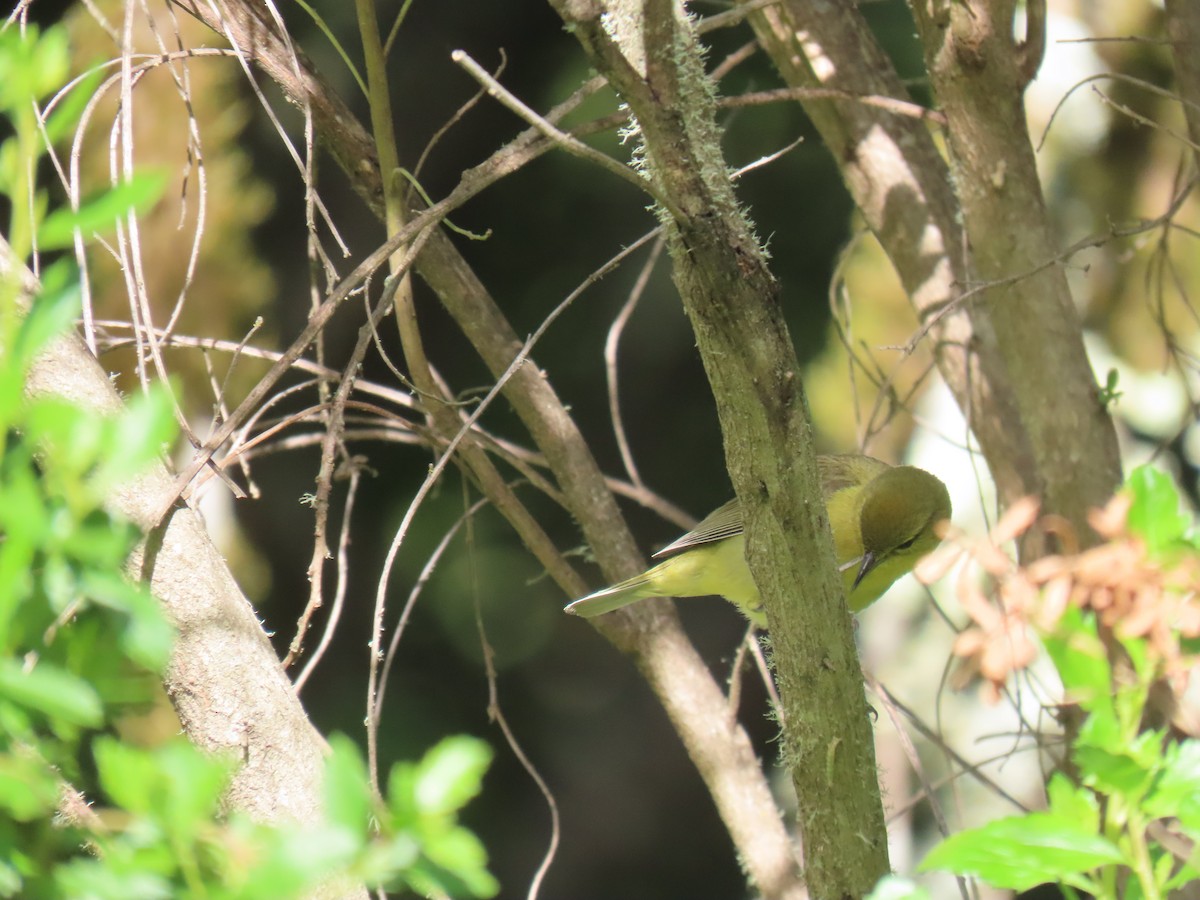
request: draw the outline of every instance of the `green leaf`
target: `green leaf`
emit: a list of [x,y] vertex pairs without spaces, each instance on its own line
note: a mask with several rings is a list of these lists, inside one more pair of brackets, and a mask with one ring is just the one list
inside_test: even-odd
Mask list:
[[22,887],[22,880],[19,870],[9,861],[0,859],[0,897],[17,897]]
[[1185,825],[1192,828],[1200,828],[1200,740],[1191,739],[1169,745],[1164,749],[1160,773],[1144,803],[1145,812],[1156,817],[1179,817],[1184,820],[1190,819],[1190,826],[1185,820]]
[[160,459],[164,451],[175,438],[177,431],[170,394],[163,386],[157,386],[148,393],[141,393],[129,401],[122,413],[110,422],[105,438],[102,453],[103,462],[96,476],[97,483],[104,489],[123,482],[142,472],[152,463]]
[[444,739],[428,751],[417,767],[415,795],[419,810],[426,814],[446,814],[455,812],[481,791],[483,776],[491,762],[493,754],[489,745],[478,739],[467,736],[452,736]]
[[103,709],[99,695],[86,681],[47,662],[40,662],[27,671],[13,659],[0,659],[0,697],[41,713],[53,721],[89,728],[99,727],[103,722]]
[[470,873],[448,870],[427,859],[421,859],[408,870],[400,874],[403,881],[410,885],[415,892],[427,896],[441,896],[460,897],[469,895],[479,897],[490,897],[499,892],[499,885],[489,873],[482,871],[482,877],[476,878],[476,873]]
[[358,747],[353,741],[344,735],[334,733],[329,740],[331,752],[326,762],[325,783],[325,796],[326,812],[330,821],[346,829],[349,834],[357,836],[360,843],[365,843],[371,815],[371,802],[367,771]]
[[83,898],[90,900],[168,900],[180,896],[167,878],[154,872],[132,869],[120,870],[110,862],[90,859],[76,859],[57,867],[54,873],[55,883],[62,897]]
[[408,762],[399,762],[394,764],[389,772],[386,800],[391,816],[390,827],[395,830],[415,829],[421,821],[415,794],[416,776],[415,764]]
[[92,102],[94,96],[104,77],[104,71],[97,65],[93,70],[80,78],[71,88],[69,92],[62,95],[45,121],[46,136],[50,144],[55,144],[71,130],[80,120],[88,104]]
[[467,891],[474,897],[492,897],[499,891],[499,884],[487,869],[487,853],[482,843],[474,833],[463,827],[456,827],[426,844],[426,856],[443,872],[443,878],[450,876],[460,880]]
[[1069,698],[1077,702],[1088,711],[1106,716],[1116,723],[1111,700],[1111,670],[1104,647],[1097,635],[1094,616],[1071,606],[1062,616],[1054,633],[1043,636],[1043,642],[1057,670]]
[[94,754],[101,785],[115,804],[128,811],[145,816],[163,826],[177,844],[190,842],[196,833],[214,814],[233,768],[230,762],[204,753],[181,737],[148,752],[108,737],[100,737],[95,741]]
[[79,315],[81,308],[80,290],[71,264],[63,261],[49,268],[43,273],[41,293],[34,299],[30,311],[23,319],[14,342],[11,365],[15,366],[22,376],[32,360],[51,339],[67,331]]
[[235,767],[231,760],[206,754],[184,738],[178,738],[152,750],[152,762],[159,774],[163,786],[154,813],[155,819],[164,823],[176,841],[191,842],[198,831],[207,826],[218,810],[222,794]]
[[1124,752],[1110,752],[1102,748],[1093,746],[1077,746],[1072,757],[1082,772],[1084,783],[1102,793],[1132,796],[1138,796],[1148,787],[1155,771],[1145,766],[1132,755]]
[[61,26],[53,26],[46,29],[39,37],[36,32],[32,35],[33,41],[27,44],[32,51],[28,59],[31,64],[32,88],[33,94],[39,99],[47,96],[59,89],[69,76],[70,64],[69,38],[66,29]]
[[372,884],[396,879],[398,873],[402,873],[416,865],[421,857],[421,845],[412,833],[406,831],[394,835],[386,836],[381,840],[374,840],[356,862],[355,871],[365,881]]
[[79,231],[86,242],[96,234],[104,234],[114,229],[118,219],[132,209],[139,214],[152,207],[164,190],[167,180],[166,172],[142,169],[130,179],[82,201],[78,210],[63,207],[54,210],[45,218],[37,232],[38,248],[43,251],[73,247],[75,230]]
[[1123,857],[1116,845],[1089,829],[1080,827],[1078,823],[1052,813],[1033,813],[1025,816],[1001,819],[974,830],[953,835],[932,850],[920,865],[921,870],[941,869],[978,877],[996,887],[1021,891],[1043,883],[1062,880],[1077,887],[1086,884],[1085,874],[1099,866],[1122,863]]
[[100,737],[94,742],[93,753],[101,785],[115,805],[135,814],[148,814],[162,799],[158,789],[159,781],[150,752],[108,737]]
[[121,630],[121,647],[132,661],[152,672],[160,672],[165,668],[175,641],[176,631],[166,618],[159,602],[142,587],[128,582],[121,573],[94,570],[83,573],[80,579],[80,590],[90,601],[126,615],[127,619]]
[[1133,495],[1133,502],[1128,515],[1129,528],[1144,540],[1150,553],[1157,554],[1176,545],[1184,539],[1192,524],[1190,517],[1181,511],[1180,499],[1170,476],[1161,470],[1145,464],[1134,470],[1126,483]]
[[52,814],[58,805],[61,793],[59,781],[45,763],[36,760],[30,755],[10,755],[0,755],[0,807],[13,819],[19,822],[29,822]]
[[893,874],[882,877],[868,896],[866,900],[932,900],[929,891],[906,878]]
[[1088,832],[1098,832],[1100,825],[1099,803],[1093,791],[1078,786],[1062,773],[1055,773],[1050,779],[1047,785],[1048,810],[1064,820],[1072,821],[1081,829]]
[[0,36],[0,107],[12,117],[27,113],[32,101],[40,99],[58,88],[67,78],[69,71],[69,55],[66,30],[60,26],[49,27],[43,34],[34,24],[24,28],[7,28]]
[[235,896],[241,898],[280,899],[310,895],[314,887],[333,874],[354,864],[362,845],[351,834],[341,827],[310,828],[302,829],[288,827],[269,830],[237,820],[233,826],[237,846],[250,849],[257,861],[244,876],[244,880]]

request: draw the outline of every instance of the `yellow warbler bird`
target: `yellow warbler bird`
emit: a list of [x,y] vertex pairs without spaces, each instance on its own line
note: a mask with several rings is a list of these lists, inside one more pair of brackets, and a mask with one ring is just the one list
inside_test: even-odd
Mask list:
[[[856,613],[872,603],[940,542],[933,527],[951,515],[951,503],[944,482],[922,469],[909,466],[893,467],[876,459],[861,455],[818,456],[818,467],[836,553],[850,610]],[[719,595],[734,603],[750,620],[761,627],[766,625],[761,599],[744,558],[744,525],[739,503],[735,498],[705,518],[697,527],[654,555],[667,559],[637,576],[597,591],[566,606],[566,611],[589,619],[649,597],[685,597]]]

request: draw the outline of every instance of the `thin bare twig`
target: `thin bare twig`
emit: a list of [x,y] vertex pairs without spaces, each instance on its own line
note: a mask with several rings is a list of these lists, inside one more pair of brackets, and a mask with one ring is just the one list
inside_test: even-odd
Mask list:
[[943,126],[947,123],[944,114],[916,103],[882,95],[862,95],[838,89],[826,88],[788,87],[764,91],[751,92],[721,98],[718,105],[722,108],[733,108],[788,101],[829,99],[853,101],[898,115],[936,123]]
[[398,648],[417,600],[453,539],[463,525],[489,502],[486,498],[481,498],[468,508],[446,531],[433,551],[428,557],[409,593],[391,637],[379,681],[379,688],[368,718],[368,729],[377,729],[381,725],[383,705],[392,667],[398,655]]
[[[512,753],[533,781],[545,800],[550,814],[551,830],[548,846],[531,880],[527,894],[527,900],[536,900],[545,877],[556,855],[561,836],[561,823],[557,801],[549,786],[519,742],[501,707],[499,700],[498,678],[494,658],[494,650],[487,638],[483,620],[477,569],[472,558],[472,593],[475,621],[484,663],[488,694],[487,712],[490,719],[498,725]],[[468,529],[474,520],[467,515]]]
[[[343,505],[337,552],[337,580],[329,615],[316,648],[294,681],[295,690],[299,693],[309,677],[319,664],[330,644],[339,623],[344,606],[346,592],[349,582],[348,548],[350,541],[350,528],[355,500],[363,468],[352,461],[349,468],[347,497]],[[298,634],[302,631],[298,625]]]
[[627,323],[643,294],[665,243],[660,227],[651,232],[657,235],[649,254],[625,302],[609,329],[605,341],[604,356],[609,402],[610,418],[624,467],[632,483],[640,488],[644,486],[632,455],[620,410],[617,357],[621,336]]
[[573,155],[592,162],[650,195],[665,208],[664,199],[650,180],[643,177],[626,165],[591,147],[569,134],[559,129],[525,104],[493,78],[463,50],[456,50],[451,53],[451,60],[459,65],[487,89],[487,93],[535,128],[555,144]]

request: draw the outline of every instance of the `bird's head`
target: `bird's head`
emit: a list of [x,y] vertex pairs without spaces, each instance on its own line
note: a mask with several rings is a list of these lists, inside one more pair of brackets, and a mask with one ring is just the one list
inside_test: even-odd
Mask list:
[[854,585],[858,585],[869,572],[885,560],[901,558],[911,561],[905,570],[910,569],[920,557],[937,546],[940,540],[934,531],[934,525],[951,516],[951,503],[947,489],[941,480],[920,468],[903,466],[893,468],[876,477],[865,487],[860,516],[860,526],[864,552]]

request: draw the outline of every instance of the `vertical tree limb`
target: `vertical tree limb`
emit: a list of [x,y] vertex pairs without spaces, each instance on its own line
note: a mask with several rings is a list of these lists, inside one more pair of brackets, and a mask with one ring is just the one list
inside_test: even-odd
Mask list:
[[[850,623],[845,607],[818,482],[807,405],[793,348],[778,302],[778,288],[751,228],[732,191],[720,151],[711,90],[693,31],[674,0],[609,4],[605,19],[597,3],[551,0],[569,28],[631,108],[644,141],[649,176],[672,202],[662,212],[673,263],[673,276],[692,324],[717,404],[730,474],[746,514],[747,556],[765,603],[785,713],[787,758],[798,799],[798,822],[805,848],[805,882],[816,897],[863,897],[888,870],[886,839],[868,716]],[[840,802],[827,802],[835,788]]]
[[[974,345],[984,377],[1007,386],[1011,402],[1000,409],[975,411],[983,416],[994,416],[1017,443],[1011,457],[1023,490],[1041,496],[1045,509],[1067,518],[1086,545],[1096,539],[1087,524],[1088,510],[1102,506],[1120,481],[1120,462],[1113,424],[1102,404],[1083,344],[1080,321],[1061,266],[1043,266],[1057,244],[1047,217],[1025,115],[1022,95],[1029,76],[1012,31],[1016,0],[914,0],[911,4],[939,108],[945,113],[952,169],[967,244],[969,285],[980,290],[969,299]],[[1036,557],[1041,548],[1027,545],[1022,550]],[[1023,48],[1036,47],[1037,40],[1026,38]],[[1012,486],[1000,483],[1008,498]]]
[[[1086,510],[1104,501],[1120,477],[1112,425],[1095,399],[1095,385],[1079,336],[1079,323],[1062,273],[1052,266],[1035,279],[1014,278],[1044,265],[1054,253],[1024,119],[1022,92],[1043,45],[1042,18],[1031,16],[1026,41],[1018,46],[1011,37],[1012,3],[992,6],[999,34],[974,73],[978,82],[968,89],[964,72],[950,93],[955,111],[947,127],[955,162],[953,179],[925,123],[849,99],[817,99],[801,101],[841,171],[850,192],[892,262],[922,322],[933,325],[936,359],[981,445],[1004,504],[1033,492],[1086,535]],[[838,88],[850,94],[909,98],[897,74],[860,13],[850,4],[812,4],[788,0],[753,14],[750,19],[763,45],[790,86]],[[924,3],[914,10],[930,59],[942,60],[933,84],[945,106],[943,84],[968,47],[983,55],[977,40],[962,38],[957,51],[930,56],[949,18],[951,3]],[[990,18],[957,4],[963,22],[980,25]],[[986,288],[988,282],[1012,279],[1008,288]],[[1028,357],[1038,358],[1037,372],[1030,371]],[[975,294],[968,303],[957,299],[969,290]]]

